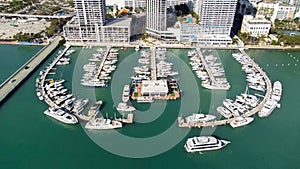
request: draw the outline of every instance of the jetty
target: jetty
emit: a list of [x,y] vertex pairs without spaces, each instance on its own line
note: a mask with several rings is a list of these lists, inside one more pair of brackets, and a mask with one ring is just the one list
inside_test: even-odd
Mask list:
[[30,59],[23,65],[14,73],[0,85],[0,102],[1,102],[24,80],[28,77],[31,72],[35,70],[35,68],[39,65],[56,49],[59,44],[61,37],[55,37],[48,45],[44,47]]
[[151,80],[155,80],[153,81],[157,80],[157,76],[156,63],[156,49],[155,47],[151,47],[150,51],[151,63]]
[[272,85],[271,81],[266,73],[260,68],[258,64],[253,61],[245,52],[243,49],[239,49],[240,52],[245,56],[252,60],[253,66],[255,68],[262,74],[265,80],[266,84],[266,93],[264,98],[260,104],[255,108],[248,112],[243,116],[248,117],[253,115],[263,108],[263,107],[267,100],[269,100],[271,96],[272,92]]
[[111,48],[111,46],[107,46],[107,50],[103,58],[102,59],[102,60],[98,69],[98,70],[97,74],[98,72],[97,77],[99,80],[99,76],[101,75],[101,72],[103,68],[105,62],[110,52]]
[[[248,117],[252,116],[260,111],[263,107],[268,99],[270,99],[272,91],[272,85],[271,81],[266,73],[260,68],[258,64],[253,61],[245,52],[244,49],[239,49],[240,53],[242,54],[250,60],[251,60],[252,63],[254,68],[260,72],[263,76],[266,82],[266,93],[263,100],[259,103],[259,105],[242,115],[244,117]],[[187,128],[196,127],[200,128],[203,127],[212,127],[229,124],[230,123],[238,117],[236,117],[228,118],[228,119],[212,121],[208,122],[199,123],[195,124],[192,126],[186,123],[184,123],[184,119],[182,117],[178,117],[179,128],[180,127],[189,127]]]
[[210,67],[204,58],[200,50],[200,48],[197,49],[198,54],[196,55],[202,62],[205,68],[205,69],[207,72],[212,83],[212,84],[216,84],[216,80],[212,72]]
[[54,103],[48,96],[45,92],[46,92],[45,87],[45,81],[47,81],[46,77],[49,73],[53,69],[56,64],[66,52],[70,47],[68,44],[65,48],[55,59],[49,66],[46,70],[44,74],[43,74],[41,78],[42,79],[41,83],[42,81],[42,96],[46,97],[44,99],[47,104],[51,107],[59,108],[59,106]]

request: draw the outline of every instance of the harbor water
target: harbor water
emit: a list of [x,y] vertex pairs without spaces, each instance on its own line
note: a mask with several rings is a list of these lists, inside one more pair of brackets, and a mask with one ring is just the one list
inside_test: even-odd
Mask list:
[[[167,169],[198,168],[211,169],[221,168],[266,169],[300,168],[298,161],[300,157],[300,150],[297,146],[300,138],[300,117],[298,105],[300,98],[299,91],[297,87],[300,83],[300,51],[266,50],[250,50],[246,51],[268,74],[272,82],[279,80],[283,86],[283,93],[280,109],[276,109],[269,117],[263,119],[255,115],[255,120],[247,126],[233,129],[228,125],[202,129],[186,129],[178,128],[176,119],[180,115],[186,116],[198,112],[217,114],[215,110],[217,106],[221,105],[224,98],[234,99],[236,95],[246,91],[245,75],[241,70],[241,66],[231,55],[235,50],[218,50],[214,52],[221,60],[231,87],[227,92],[210,91],[201,87],[200,82],[193,73],[188,63],[187,50],[177,49],[167,49],[167,61],[174,63],[173,69],[180,72],[179,78],[179,87],[184,93],[181,99],[174,101],[157,101],[151,104],[144,104],[132,103],[138,110],[135,114],[135,124],[124,126],[121,130],[88,132],[83,128],[84,124],[70,125],[63,124],[43,114],[48,107],[45,102],[39,100],[35,92],[35,80],[39,74],[53,59],[58,52],[59,48],[4,102],[0,106],[0,168],[21,169],[38,169],[43,168],[68,169],[98,168],[105,169],[119,168],[128,169],[139,168],[148,169]],[[77,51],[70,56],[71,60],[70,65],[60,66],[55,70],[55,74],[46,78],[65,79],[64,85],[78,97],[104,101],[101,115],[111,117],[122,115],[117,113],[116,106],[121,100],[121,95],[124,84],[130,83],[130,78],[133,74],[133,67],[136,66],[141,51],[137,52],[133,49],[123,50],[119,49],[120,55],[117,69],[113,74],[108,88],[87,88],[79,85],[80,79],[83,74],[82,65],[88,63],[88,59],[96,52],[96,47],[89,49],[78,47],[73,48]],[[3,81],[42,47],[28,46],[0,45],[0,81]],[[211,134],[232,142],[221,150],[201,153],[186,153],[183,147],[187,138],[199,135]],[[167,139],[151,139],[159,136],[169,130],[172,135]],[[117,135],[124,135],[133,138],[131,143],[126,139],[118,139]],[[137,140],[144,140],[144,144],[139,145]],[[111,147],[104,147],[107,142],[111,142]],[[127,151],[121,153],[117,150]],[[99,142],[104,139],[106,142]]]

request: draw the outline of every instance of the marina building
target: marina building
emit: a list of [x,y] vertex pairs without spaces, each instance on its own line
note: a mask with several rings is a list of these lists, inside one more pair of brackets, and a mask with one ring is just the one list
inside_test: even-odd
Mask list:
[[262,16],[258,16],[255,18],[251,15],[248,15],[244,16],[241,29],[241,32],[245,33],[249,33],[252,36],[257,36],[268,35],[271,27],[271,21],[267,20]]
[[142,96],[159,97],[163,97],[167,96],[169,91],[168,86],[167,80],[159,80],[153,81],[143,80],[142,83],[141,90],[141,94]]
[[100,43],[129,43],[131,34],[131,18],[106,19],[106,0],[74,0],[74,3],[76,16],[71,19],[64,27],[64,35],[67,43],[76,44],[93,43],[91,44]]

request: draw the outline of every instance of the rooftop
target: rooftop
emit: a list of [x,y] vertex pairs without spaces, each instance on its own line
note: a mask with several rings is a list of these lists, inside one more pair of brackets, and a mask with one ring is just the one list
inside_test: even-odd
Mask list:
[[167,80],[160,80],[152,81],[144,80],[143,82],[142,80],[142,85],[141,92],[144,93],[151,93],[155,92],[155,93],[157,92],[168,93],[168,89]]
[[106,25],[104,26],[113,27],[130,27],[131,19],[132,18],[119,18],[115,19],[108,19]]

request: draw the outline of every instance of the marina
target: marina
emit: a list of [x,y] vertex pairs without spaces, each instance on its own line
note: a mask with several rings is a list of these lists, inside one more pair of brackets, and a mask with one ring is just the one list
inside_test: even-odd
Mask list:
[[[282,107],[279,109],[267,119],[258,119],[246,127],[233,129],[229,126],[218,128],[213,135],[217,135],[221,138],[228,139],[232,142],[219,151],[204,152],[201,156],[199,153],[188,154],[183,147],[185,143],[186,139],[199,135],[205,128],[192,130],[181,142],[169,151],[159,155],[154,158],[145,158],[141,166],[145,168],[152,168],[150,166],[157,168],[164,168],[168,165],[173,168],[182,168],[200,166],[204,168],[232,168],[232,165],[225,162],[233,159],[237,160],[236,168],[253,168],[247,157],[251,155],[253,161],[258,165],[265,168],[294,168],[298,165],[295,162],[299,151],[295,150],[297,138],[295,134],[299,126],[297,122],[298,116],[296,104],[292,100],[296,101],[298,96],[293,93],[297,90],[296,85],[292,83],[288,83],[289,79],[295,79],[295,83],[298,84],[297,71],[296,67],[292,66],[287,66],[281,67],[282,64],[287,65],[289,62],[291,65],[293,60],[285,60],[284,56],[287,55],[287,51],[263,51],[251,50],[246,52],[254,58],[259,65],[267,72],[269,77],[273,80],[280,80],[285,88],[282,97]],[[23,168],[30,165],[30,168],[38,168],[42,165],[48,164],[54,167],[58,165],[62,167],[83,168],[96,168],[100,165],[93,162],[99,157],[104,156],[108,158],[101,165],[104,167],[113,168],[122,167],[129,168],[136,160],[112,154],[101,148],[89,138],[80,125],[67,126],[43,116],[42,112],[45,110],[45,106],[42,102],[38,102],[34,89],[35,77],[25,80],[19,91],[18,89],[5,103],[1,108],[1,120],[2,128],[1,132],[7,135],[1,139],[3,147],[2,149],[6,154],[1,161],[5,168]],[[181,102],[169,102],[166,110],[167,116],[161,116],[158,121],[150,126],[137,124],[129,127],[124,127],[117,131],[127,136],[146,138],[161,132],[170,125],[169,120],[175,116],[178,111],[178,107],[170,107]],[[234,100],[236,94],[243,93],[244,89],[237,89],[233,86],[236,84],[244,86],[245,79],[240,78],[238,73],[232,73],[230,71],[227,75],[239,77],[236,81],[229,79],[233,87],[230,91],[230,97]],[[228,55],[229,52],[219,51],[229,63],[231,68],[236,71],[240,69]],[[204,106],[210,103],[202,98],[201,102],[202,112],[209,112]],[[257,149],[264,150],[260,154],[256,149],[250,148],[244,145],[250,145],[255,141]],[[58,152],[56,147],[63,147],[62,150],[66,152],[77,152],[68,154]],[[45,149],[33,149],[32,146],[49,147],[45,155]],[[292,131],[285,134],[285,140],[278,134],[287,130]],[[177,52],[177,50],[170,50],[184,58],[184,52]],[[101,136],[109,137],[111,132],[106,130]],[[49,160],[50,156],[58,163],[51,165]],[[111,105],[109,97],[106,97],[106,107]],[[121,98],[122,89],[124,85],[121,84],[118,94]],[[122,148],[128,146],[123,140],[120,140]],[[188,90],[184,89],[185,93],[184,97],[190,97]],[[274,146],[283,144],[287,146],[277,146],[277,150],[274,154]],[[11,124],[11,120],[15,120],[19,125]],[[114,112],[113,108],[109,108],[103,112],[110,111]],[[178,158],[183,159],[177,162],[174,162],[174,158]],[[34,101],[36,104],[33,106],[27,106]],[[88,153],[93,155],[89,158],[85,158]],[[147,109],[147,105],[141,105],[141,108]],[[72,76],[67,71],[64,76]],[[39,70],[32,75],[38,76]],[[121,162],[118,164],[114,163],[117,159]],[[22,166],[12,165],[17,162]],[[169,164],[160,165],[163,161]],[[281,66],[275,68],[275,63]],[[290,153],[290,156],[285,156],[286,153]],[[247,155],[242,153],[247,150]],[[296,51],[292,55],[297,56]],[[39,155],[39,161],[35,160]],[[187,77],[182,71],[180,73]],[[197,109],[190,112],[197,112]],[[99,94],[103,95],[103,90]],[[16,151],[21,152],[16,155]],[[75,159],[77,163],[72,163]],[[30,122],[35,121],[34,125]],[[63,77],[68,81],[70,79]],[[129,83],[124,81],[125,85]],[[80,158],[83,153],[84,157]],[[125,54],[120,53],[121,56]]]
[[241,116],[236,109],[236,113],[232,112],[235,110],[231,109],[231,113],[235,114],[232,118],[231,116],[233,115],[229,115],[230,113],[223,108],[219,108],[219,112],[224,115],[227,119],[211,121],[212,122],[201,122],[197,123],[189,124],[182,120],[182,117],[178,117],[178,123],[179,127],[199,127],[197,128],[204,127],[213,127],[221,125],[231,124],[234,127],[241,126],[236,123],[244,121],[246,122],[243,124],[247,124],[254,120],[251,116],[252,116],[260,111],[265,105],[267,101],[271,98],[272,88],[272,84],[267,74],[260,68],[258,64],[253,61],[244,51],[245,50],[241,49],[239,50],[241,55],[244,59],[249,61],[253,67],[255,69],[262,75],[265,80],[266,84],[266,92],[264,97],[262,101],[255,107],[249,111],[244,112]]

